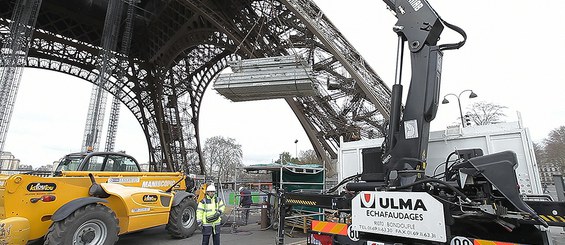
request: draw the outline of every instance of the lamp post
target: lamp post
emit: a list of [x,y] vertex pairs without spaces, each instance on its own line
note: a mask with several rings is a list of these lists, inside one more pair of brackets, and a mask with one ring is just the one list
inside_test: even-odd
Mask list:
[[467,89],[460,92],[459,95],[452,93],[446,94],[443,99],[442,104],[448,104],[449,102],[450,101],[446,99],[446,97],[451,95],[456,97],[458,102],[459,109],[461,121],[462,126],[465,127],[462,110],[461,104],[460,97],[464,92],[471,92],[469,96],[469,98],[476,98],[477,96],[477,94],[472,91],[473,90]]
[[294,141],[295,145],[295,155],[296,159],[298,159],[297,150],[297,146],[298,140],[297,139]]

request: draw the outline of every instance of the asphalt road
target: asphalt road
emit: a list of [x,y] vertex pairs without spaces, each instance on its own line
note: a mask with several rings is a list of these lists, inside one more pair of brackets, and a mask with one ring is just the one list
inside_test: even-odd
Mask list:
[[[172,245],[181,244],[185,245],[190,244],[201,244],[202,235],[198,229],[192,237],[184,239],[175,239],[170,237],[167,233],[164,226],[158,227],[135,233],[122,235],[119,239],[117,245],[148,245],[161,244]],[[222,227],[221,244],[224,245],[260,245],[275,244],[277,232],[273,230],[261,230],[259,225],[255,224],[251,224],[237,228],[239,232],[232,232],[230,227]],[[292,244],[296,245],[301,244],[306,244],[306,235],[299,231],[293,231],[293,237],[285,236],[285,244]],[[209,244],[213,244],[211,240]]]
[[[259,214],[252,214],[248,225],[239,227],[234,232],[231,227],[222,227],[221,245],[261,245],[276,244],[277,235],[277,231],[269,229],[267,230],[262,229],[258,223],[259,218]],[[120,236],[117,245],[153,245],[157,244],[172,245],[192,245],[201,244],[202,236],[200,230],[197,230],[193,236],[185,239],[175,239],[169,236],[164,226],[161,226]],[[291,245],[306,245],[306,235],[300,230],[293,230],[289,235],[284,236],[284,244]],[[558,227],[550,227],[550,234],[553,245],[565,245],[565,229]],[[42,244],[42,240],[29,244],[37,245]],[[285,231],[288,233],[292,230],[287,227]]]
[[[221,245],[261,245],[276,244],[277,234],[277,230],[267,229],[261,229],[259,223],[260,215],[254,212],[250,214],[248,225],[243,226],[239,226],[235,231],[229,226],[222,227],[221,232]],[[193,236],[185,239],[173,239],[168,233],[163,225],[158,227],[120,236],[116,245],[152,245],[157,244],[172,245],[181,244],[185,245],[189,244],[193,245],[197,244],[201,244],[202,238],[201,230],[197,230]],[[284,238],[284,244],[306,244],[306,235],[301,231],[295,230],[290,233],[292,237],[287,234]],[[284,230],[288,233],[291,231],[288,227]]]
[[[239,232],[232,232],[230,227],[222,227],[221,245],[260,245],[275,244],[276,240],[277,232],[273,230],[261,230],[259,224],[251,224],[237,228]],[[198,230],[192,237],[185,239],[174,239],[170,237],[164,227],[162,226],[140,232],[120,236],[117,245],[142,245],[165,244],[169,245],[184,244],[201,244],[202,235]],[[297,245],[306,245],[306,235],[301,232],[296,230],[291,233],[293,237],[285,236],[284,244]],[[565,231],[561,228],[551,227],[551,239],[554,245],[565,245]],[[289,233],[289,227],[285,230]]]

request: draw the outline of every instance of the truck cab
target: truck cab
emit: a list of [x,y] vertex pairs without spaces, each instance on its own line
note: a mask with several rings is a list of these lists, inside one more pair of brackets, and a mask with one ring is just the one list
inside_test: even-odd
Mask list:
[[60,173],[63,171],[93,171],[116,172],[142,172],[142,171],[137,161],[133,157],[123,153],[113,152],[80,152],[78,153],[72,153],[65,156],[60,160],[58,165],[55,170],[55,174]]

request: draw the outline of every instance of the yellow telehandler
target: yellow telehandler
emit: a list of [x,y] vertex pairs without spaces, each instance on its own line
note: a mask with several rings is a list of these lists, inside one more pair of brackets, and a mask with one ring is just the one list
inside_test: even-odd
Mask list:
[[182,172],[143,172],[134,158],[123,153],[103,152],[69,154],[62,159],[52,175],[42,176],[37,172],[9,175],[0,175],[0,244],[25,244],[29,241],[43,238],[46,244],[92,244],[99,245],[114,244],[118,239],[118,235],[162,225],[166,225],[167,230],[174,238],[185,238],[191,236],[197,227],[195,216],[197,204],[196,195],[190,192],[193,187],[192,181]]

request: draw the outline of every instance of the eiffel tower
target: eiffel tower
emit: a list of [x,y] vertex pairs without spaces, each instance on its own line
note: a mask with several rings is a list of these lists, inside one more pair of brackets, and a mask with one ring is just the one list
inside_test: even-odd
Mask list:
[[[362,138],[374,138],[384,135],[384,120],[388,117],[391,91],[312,0],[139,0],[122,2],[135,3],[135,15],[128,19],[125,13],[112,24],[119,26],[118,44],[127,36],[132,36],[128,54],[105,50],[113,53],[110,60],[101,61],[100,55],[106,12],[110,0],[42,0],[30,41],[25,66],[51,70],[69,74],[100,86],[124,104],[140,123],[149,146],[151,171],[174,171],[183,170],[198,174],[203,170],[199,126],[199,117],[203,98],[208,87],[231,60],[269,57],[294,54],[304,57],[312,67],[319,85],[315,96],[284,98],[299,120],[319,157],[326,162],[336,159],[341,136],[346,141]],[[13,12],[18,1],[0,0],[0,40],[5,44],[10,36]],[[105,61],[110,74],[122,74],[123,78],[108,79],[100,85],[98,66]]]

